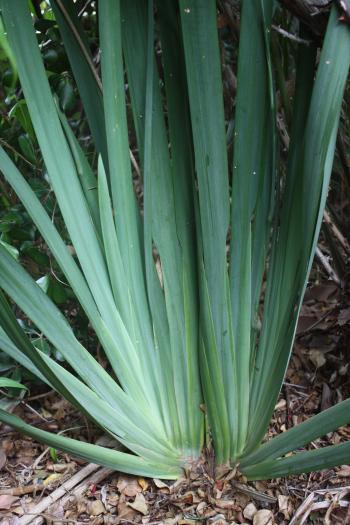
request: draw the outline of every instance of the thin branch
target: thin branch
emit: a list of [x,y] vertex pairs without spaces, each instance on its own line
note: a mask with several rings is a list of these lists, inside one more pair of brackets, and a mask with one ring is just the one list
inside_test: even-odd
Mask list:
[[324,255],[319,247],[317,247],[316,250],[315,255],[318,261],[320,262],[331,279],[339,286],[341,285],[341,281],[338,275],[334,269],[331,266],[326,256]]
[[291,33],[290,33],[279,26],[273,25],[272,24],[272,29],[273,29],[284,37],[288,39],[301,44],[309,45],[313,42],[311,40],[307,40],[299,37],[298,36]]

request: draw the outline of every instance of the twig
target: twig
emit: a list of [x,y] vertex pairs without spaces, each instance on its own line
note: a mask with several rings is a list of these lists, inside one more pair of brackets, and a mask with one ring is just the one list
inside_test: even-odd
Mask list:
[[246,494],[259,501],[261,501],[273,504],[277,502],[277,498],[268,495],[257,491],[252,488],[232,480],[231,482],[234,488],[238,491],[242,493]]
[[[92,483],[97,483],[109,475],[113,471],[106,468],[102,468],[98,465],[90,463],[73,476],[54,491],[48,496],[40,501],[31,511],[30,515],[26,514],[20,518],[18,525],[27,525],[30,523],[33,525],[40,525],[44,523],[44,519],[41,515],[48,509],[48,507],[62,498],[62,505],[64,505],[72,495],[78,496],[84,493]],[[74,491],[70,492],[75,487],[76,487]]]
[[7,148],[20,158],[31,167],[36,170],[40,172],[39,168],[38,168],[28,160],[21,154],[12,146],[5,141],[4,139],[0,138],[0,142],[3,146]]
[[328,261],[327,257],[324,255],[319,247],[317,247],[316,250],[315,255],[318,260],[322,265],[329,276],[338,286],[341,286],[341,281],[338,275],[334,269],[331,266]]
[[311,492],[309,496],[308,496],[297,510],[295,514],[290,522],[290,525],[294,525],[298,522],[299,518],[303,519],[305,515],[308,516],[311,511],[312,506],[313,504],[314,496],[314,492]]
[[51,390],[48,391],[43,393],[31,396],[26,398],[27,401],[31,401],[36,400],[43,398],[45,398],[49,395],[55,391],[51,389]]
[[284,382],[283,385],[288,387],[296,389],[306,390],[309,388],[307,387],[287,382]]
[[135,157],[131,149],[129,150],[131,162],[133,166],[138,177],[141,178],[141,174],[139,166]]
[[313,42],[311,40],[307,40],[299,37],[281,28],[280,26],[272,25],[272,29],[273,29],[284,37],[295,42],[307,45],[309,45]]
[[41,483],[35,483],[29,485],[23,486],[13,487],[15,488],[1,489],[0,491],[0,495],[22,496],[26,494],[30,494],[35,493],[39,491],[41,491],[47,488],[47,485],[45,485]]
[[[342,487],[342,490],[333,495],[332,499],[316,502],[314,501],[315,495],[321,491],[312,492],[297,510],[289,525],[303,525],[306,521],[311,512],[323,509],[327,509],[324,521],[326,525],[331,525],[330,517],[333,510],[338,507],[345,508],[350,508],[350,502],[342,498],[348,495],[350,491],[348,487]],[[326,489],[321,492],[324,493],[331,493],[333,489]]]
[[342,486],[340,487],[335,487],[323,489],[315,490],[314,492],[317,494],[324,494],[328,493],[331,494],[341,492],[347,489],[350,490],[350,486]]
[[83,14],[85,11],[85,10],[89,4],[90,4],[92,0],[87,0],[85,4],[81,10],[79,11],[78,15],[79,19]]
[[339,229],[333,221],[329,213],[325,209],[323,217],[324,221],[328,224],[334,235],[337,239],[348,256],[349,256],[350,252],[350,246],[348,241],[347,240],[340,231]]

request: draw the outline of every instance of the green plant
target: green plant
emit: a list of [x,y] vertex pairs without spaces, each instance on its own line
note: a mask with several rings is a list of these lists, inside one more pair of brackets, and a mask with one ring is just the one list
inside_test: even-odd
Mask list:
[[[350,61],[350,31],[338,21],[336,7],[331,14],[315,77],[317,48],[300,46],[292,120],[292,130],[287,176],[278,176],[275,99],[270,50],[270,31],[274,2],[270,0],[242,1],[234,139],[233,178],[231,186],[227,155],[215,0],[157,1],[157,21],[160,30],[163,86],[154,59],[154,2],[105,0],[99,3],[99,25],[102,66],[102,85],[98,77],[73,2],[51,1],[100,158],[96,177],[49,89],[26,2],[0,0],[2,14],[37,139],[77,258],[72,256],[36,196],[2,148],[0,152],[0,169],[27,209],[85,311],[109,360],[111,375],[81,345],[61,313],[23,268],[0,245],[0,285],[72,367],[71,373],[26,339],[2,293],[0,297],[0,343],[3,350],[45,381],[130,451],[115,451],[52,434],[30,426],[2,410],[0,419],[37,439],[91,461],[132,473],[173,479],[199,458],[208,431],[212,437],[217,465],[240,463],[240,470],[252,479],[305,472],[349,462],[350,443],[284,456],[337,427],[350,422],[350,400],[344,401],[268,442],[261,444],[277,399],[291,351],[296,323],[321,223],[331,169],[342,98]],[[129,151],[123,57],[143,179],[144,200],[141,213],[135,198]]]

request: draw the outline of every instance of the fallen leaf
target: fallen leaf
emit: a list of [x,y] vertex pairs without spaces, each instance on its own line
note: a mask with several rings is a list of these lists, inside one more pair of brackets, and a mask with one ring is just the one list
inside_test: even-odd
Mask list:
[[346,308],[341,310],[340,311],[338,317],[338,325],[341,326],[345,325],[346,324],[350,321],[350,308]]
[[289,519],[290,518],[290,514],[289,509],[290,505],[289,496],[283,495],[278,495],[278,501],[279,511],[283,514],[285,519]]
[[332,391],[327,384],[328,383],[323,383],[322,391],[321,404],[320,410],[323,411],[329,408],[333,405],[332,400]]
[[129,506],[133,509],[139,512],[144,515],[148,515],[149,512],[147,503],[142,493],[138,493],[135,498],[134,502],[132,503],[128,503]]
[[98,516],[107,512],[101,500],[94,500],[89,502],[87,506],[87,512],[92,516]]
[[149,485],[147,481],[143,478],[138,478],[138,483],[144,492],[145,491],[146,491]]
[[157,488],[164,488],[169,489],[169,486],[167,484],[160,480],[156,478],[154,478],[153,481]]
[[101,500],[104,505],[106,504],[108,491],[108,487],[106,484],[102,486],[100,492],[101,496]]
[[350,465],[342,465],[338,471],[337,470],[337,475],[341,477],[350,477]]
[[200,516],[204,513],[204,509],[206,508],[207,504],[206,502],[202,501],[198,504],[198,505],[196,509],[197,514]]
[[331,300],[335,300],[339,294],[339,287],[331,282],[326,284],[322,284],[318,285],[308,288],[305,294],[305,299],[304,297],[305,302],[312,299],[318,302],[323,302],[327,303]]
[[1,444],[1,448],[5,453],[7,456],[14,448],[14,443],[12,439],[3,439]]
[[0,509],[5,510],[7,510],[11,508],[13,504],[19,500],[19,497],[17,496],[5,495],[0,495]]
[[237,509],[237,506],[234,500],[230,500],[220,499],[215,501],[215,506],[220,508],[223,509]]
[[58,473],[52,473],[54,474],[50,474],[43,482],[44,486],[47,486],[58,481],[62,476],[62,474]]
[[286,400],[283,398],[281,398],[275,406],[275,410],[285,410],[286,406]]
[[319,318],[314,315],[301,315],[299,318],[297,326],[297,335],[301,334],[311,328],[319,319]]
[[254,515],[253,520],[253,525],[273,525],[274,522],[273,518],[273,514],[270,510],[266,509],[261,509],[263,510],[260,510]]
[[326,360],[324,356],[324,353],[319,350],[315,349],[313,349],[308,352],[308,354],[310,359],[316,368],[319,368],[323,366],[326,362]]
[[244,519],[245,518],[251,520],[252,520],[254,516],[257,512],[257,509],[253,503],[249,503],[245,508],[243,512]]
[[225,476],[230,472],[231,469],[232,468],[227,465],[220,465],[215,468],[215,473],[216,479],[219,479]]
[[77,515],[83,514],[87,512],[87,507],[89,503],[87,499],[83,498],[84,499],[79,499],[77,502]]
[[129,521],[133,523],[134,518],[137,514],[137,512],[133,509],[125,502],[120,502],[118,505],[118,523],[122,521]]
[[138,493],[142,491],[142,489],[139,484],[137,480],[137,479],[131,477],[125,476],[119,476],[118,482],[117,484],[117,488],[121,494],[123,494],[128,497],[135,497]]

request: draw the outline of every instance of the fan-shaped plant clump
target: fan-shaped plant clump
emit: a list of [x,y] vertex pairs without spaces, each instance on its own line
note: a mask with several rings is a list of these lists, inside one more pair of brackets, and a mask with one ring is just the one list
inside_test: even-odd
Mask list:
[[[287,176],[281,175],[276,129],[275,89],[270,44],[274,0],[242,0],[232,163],[228,159],[215,0],[152,0],[103,0],[98,3],[101,80],[96,70],[74,1],[50,0],[99,155],[98,174],[94,172],[49,88],[28,4],[21,0],[0,0],[1,13],[40,150],[75,253],[71,253],[37,197],[5,151],[0,147],[0,169],[37,226],[85,312],[110,364],[110,373],[81,345],[65,317],[26,271],[0,243],[0,348],[44,381],[125,447],[125,451],[107,449],[34,428],[1,409],[0,420],[39,440],[93,462],[140,475],[174,479],[201,456],[205,440],[212,439],[216,465],[236,465],[250,480],[316,470],[349,462],[350,442],[311,451],[297,451],[309,442],[350,421],[350,399],[340,403],[271,440],[262,444],[282,384],[291,351],[299,311],[320,227],[332,165],[341,104],[350,61],[350,31],[334,6],[320,55],[314,44],[299,43]],[[10,297],[69,363],[69,370],[38,349],[21,330],[6,296]],[[130,101],[143,187],[142,210],[135,196],[130,150],[126,100]],[[155,59],[155,25],[159,59]]]

